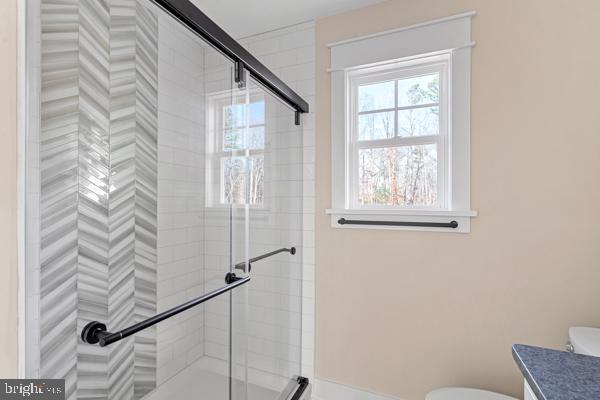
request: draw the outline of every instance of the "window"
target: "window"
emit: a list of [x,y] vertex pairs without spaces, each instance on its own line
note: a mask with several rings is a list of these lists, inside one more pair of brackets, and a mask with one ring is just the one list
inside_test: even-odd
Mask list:
[[262,207],[264,203],[264,158],[265,136],[265,105],[264,96],[259,93],[231,97],[231,92],[220,95],[213,95],[209,102],[209,120],[212,127],[207,143],[210,148],[208,160],[208,191],[207,195],[209,203],[213,206],[226,205],[248,205],[258,207]]
[[350,184],[350,203],[353,208],[444,208],[446,204],[445,193],[447,149],[447,79],[448,57],[429,57],[423,59],[390,67],[360,69],[349,74],[350,155],[349,160]]
[[470,209],[470,89],[471,23],[473,11],[366,36],[329,44],[331,56],[332,207],[326,211],[331,217],[331,225],[336,228],[426,230],[453,232],[470,232],[470,218],[478,214]]

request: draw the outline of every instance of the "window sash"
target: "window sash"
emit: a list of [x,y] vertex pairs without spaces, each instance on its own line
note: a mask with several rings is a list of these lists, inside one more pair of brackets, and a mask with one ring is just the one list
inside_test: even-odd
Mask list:
[[361,111],[357,112],[357,115],[366,115],[386,112],[401,111],[417,109],[424,108],[440,106],[440,102],[436,103],[427,103],[419,105],[409,106],[404,106],[391,108],[373,109],[375,110]]
[[[396,66],[391,71],[389,66],[385,69],[378,68],[361,70],[350,72],[347,77],[348,86],[348,124],[346,178],[346,208],[357,209],[419,209],[432,210],[447,209],[450,203],[448,190],[449,184],[449,129],[448,118],[450,114],[449,95],[450,90],[448,77],[449,69],[449,59],[437,59],[431,62],[417,60],[418,65]],[[359,202],[360,189],[359,172],[359,149],[402,147],[435,144],[437,149],[437,204],[429,206],[389,205],[364,205]],[[439,74],[439,102],[409,106],[398,107],[398,80],[434,74]],[[439,134],[418,136],[402,137],[398,136],[398,111],[416,109],[439,106]],[[394,107],[358,112],[358,92],[359,86],[389,81],[394,80]],[[359,140],[358,120],[360,115],[364,115],[394,111],[394,137],[382,139]]]
[[[253,209],[264,209],[266,205],[266,196],[263,192],[263,201],[259,204],[244,205],[225,202],[225,175],[224,160],[237,157],[244,157],[248,158],[265,157],[265,148],[247,148],[224,150],[224,136],[226,131],[243,130],[259,127],[264,127],[265,143],[266,145],[266,121],[267,115],[265,103],[265,124],[246,125],[227,127],[224,120],[224,111],[226,107],[238,104],[243,104],[247,106],[251,103],[259,101],[265,101],[263,94],[259,92],[253,93],[245,93],[232,96],[228,90],[221,95],[217,95],[209,99],[208,116],[210,123],[210,129],[207,133],[206,172],[206,196],[207,204],[214,208],[235,207],[243,207],[248,206]],[[248,103],[232,103],[232,100],[244,100]],[[245,116],[247,122],[249,116]]]
[[441,135],[428,135],[426,136],[398,137],[396,137],[385,139],[380,139],[357,141],[353,147],[357,149],[372,148],[395,147],[404,147],[417,145],[434,144],[439,142]]
[[[224,147],[225,143],[224,136],[227,131],[248,130],[258,127],[265,127],[265,137],[266,135],[266,123],[261,124],[247,124],[250,118],[248,109],[245,110],[245,117],[244,124],[242,125],[227,126],[224,117],[224,110],[228,107],[232,105],[232,97],[223,97],[225,98],[215,100],[213,104],[215,108],[219,110],[219,112],[215,112],[216,117],[215,124],[215,136],[213,153],[217,156],[221,156],[248,150],[249,151],[261,150],[264,151],[264,149],[254,149],[244,148],[233,150],[225,150]],[[245,94],[234,96],[235,100],[243,99],[248,102],[243,103],[235,102],[233,105],[243,105],[248,108],[250,104],[261,101],[265,101],[264,96],[260,93],[252,93],[248,96]],[[266,108],[264,117],[266,122]]]
[[[440,181],[446,181],[442,175],[445,174],[445,166],[446,156],[443,150],[446,148],[445,137],[440,135],[426,137],[426,140],[418,141],[402,141],[401,143],[393,142],[383,145],[380,143],[368,143],[355,146],[352,151],[352,157],[356,162],[351,175],[352,183],[349,187],[349,196],[352,201],[349,208],[366,210],[373,209],[414,209],[433,210],[446,209],[444,198],[445,192],[445,188]],[[360,194],[359,159],[359,150],[364,149],[389,148],[396,147],[408,147],[422,145],[429,145],[435,143],[437,152],[437,205],[395,205],[373,204],[361,204],[359,201]]]

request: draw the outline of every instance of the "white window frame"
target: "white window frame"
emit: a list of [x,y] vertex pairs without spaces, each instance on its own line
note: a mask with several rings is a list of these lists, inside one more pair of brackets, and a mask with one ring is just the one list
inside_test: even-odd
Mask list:
[[[331,52],[331,96],[332,206],[326,211],[331,217],[331,227],[345,229],[375,229],[414,230],[470,233],[470,220],[478,214],[470,208],[470,72],[471,48],[475,45],[471,40],[471,19],[476,13],[467,12],[392,30],[329,44]],[[438,179],[442,179],[438,189],[439,203],[435,206],[378,206],[358,204],[356,175],[357,169],[355,134],[357,114],[354,109],[355,87],[354,81],[356,77],[373,75],[376,82],[378,72],[417,68],[428,61],[445,64],[445,83],[439,82],[446,89],[440,100],[440,131],[438,149]],[[458,228],[362,224],[358,225],[337,223],[340,218],[363,221],[373,221],[442,223],[457,221]],[[423,139],[419,137],[411,137],[401,140],[382,140],[392,144],[414,140],[416,144]],[[442,111],[442,103],[447,104]]]
[[[206,163],[206,203],[209,208],[225,208],[234,207],[243,208],[247,206],[251,209],[259,210],[266,209],[267,193],[263,192],[263,204],[231,204],[225,202],[224,161],[228,158],[243,157],[248,158],[262,156],[265,163],[265,147],[258,149],[251,149],[247,148],[236,150],[224,150],[224,137],[223,121],[225,108],[229,106],[239,104],[243,101],[247,104],[262,99],[265,103],[265,121],[264,125],[265,145],[267,140],[266,123],[266,100],[263,92],[256,90],[248,90],[234,94],[229,90],[211,94],[207,100],[208,105],[207,112],[208,133],[206,137],[207,154]],[[246,115],[245,129],[262,125],[249,125],[249,115]],[[218,168],[218,174],[213,173]],[[218,182],[214,182],[218,175]],[[263,191],[267,188],[265,184]]]
[[[448,117],[450,109],[450,105],[448,100],[450,88],[447,76],[450,65],[450,59],[447,54],[391,64],[381,67],[371,67],[363,68],[352,71],[347,74],[348,97],[348,127],[347,131],[348,159],[346,206],[349,209],[380,210],[410,210],[423,209],[436,210],[447,209],[448,202],[447,189],[448,174],[449,170],[447,163],[448,157]],[[435,144],[437,148],[437,190],[438,204],[434,206],[386,205],[361,205],[358,200],[359,196],[359,166],[358,153],[360,149],[369,148],[400,147],[426,144]],[[388,139],[358,140],[358,117],[368,113],[392,111],[396,113],[403,110],[422,108],[429,106],[439,106],[439,133],[435,135],[404,137],[396,136]],[[440,98],[438,103],[434,103],[402,107],[398,107],[398,80],[427,75],[436,73],[439,75]],[[357,111],[359,85],[395,80],[394,107],[389,109],[379,109],[362,113]],[[396,115],[395,120],[395,134],[398,130],[398,120]]]

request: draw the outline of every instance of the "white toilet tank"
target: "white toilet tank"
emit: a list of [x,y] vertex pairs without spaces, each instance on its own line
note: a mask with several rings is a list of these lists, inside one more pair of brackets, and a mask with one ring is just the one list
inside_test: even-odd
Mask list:
[[600,328],[582,327],[571,327],[569,330],[569,342],[567,346],[568,350],[579,354],[600,357]]

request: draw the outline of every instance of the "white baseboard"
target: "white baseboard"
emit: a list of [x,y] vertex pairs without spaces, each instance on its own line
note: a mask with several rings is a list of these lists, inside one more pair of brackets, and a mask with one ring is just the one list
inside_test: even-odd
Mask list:
[[403,400],[398,398],[371,392],[355,388],[334,382],[317,379],[312,380],[313,387],[312,390],[312,400]]

